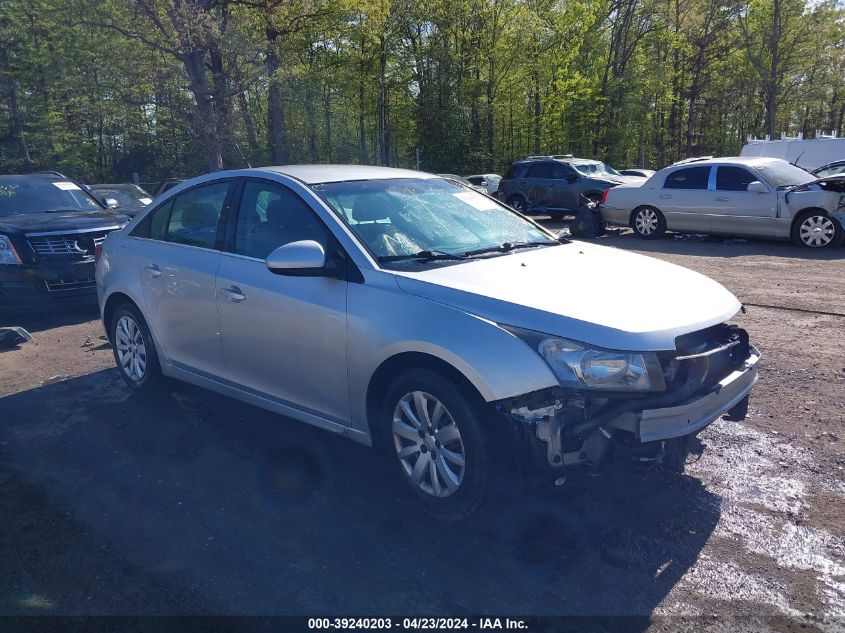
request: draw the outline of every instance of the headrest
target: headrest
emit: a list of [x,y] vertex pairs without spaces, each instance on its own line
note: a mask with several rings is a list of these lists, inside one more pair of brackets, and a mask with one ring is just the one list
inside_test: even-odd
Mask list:
[[380,192],[376,193],[365,193],[359,194],[356,198],[352,208],[352,219],[358,222],[373,222],[389,218],[396,206],[395,201],[387,194]]
[[267,222],[272,226],[279,227],[283,225],[285,217],[285,207],[284,202],[280,197],[269,202],[266,209]]

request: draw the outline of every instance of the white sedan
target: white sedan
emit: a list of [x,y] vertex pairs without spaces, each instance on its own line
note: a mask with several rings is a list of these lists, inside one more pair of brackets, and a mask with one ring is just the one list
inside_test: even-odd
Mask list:
[[640,186],[620,185],[607,191],[601,205],[601,217],[609,224],[630,226],[638,236],[647,239],[657,238],[667,230],[685,232],[783,239],[791,239],[796,245],[808,247],[831,247],[839,245],[845,236],[845,176],[835,176],[821,179],[781,159],[736,157],[685,161],[660,170]]

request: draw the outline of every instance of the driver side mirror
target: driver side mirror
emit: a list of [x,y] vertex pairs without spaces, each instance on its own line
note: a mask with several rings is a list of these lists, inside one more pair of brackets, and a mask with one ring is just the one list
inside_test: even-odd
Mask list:
[[120,205],[117,200],[113,198],[107,198],[105,197],[100,200],[107,208],[112,209],[116,208]]
[[326,255],[324,249],[318,242],[311,240],[301,240],[280,246],[270,253],[265,260],[265,264],[269,271],[275,274],[291,276],[330,276],[331,271],[326,268]]
[[570,173],[565,176],[565,181],[566,179],[569,183],[573,183],[577,181],[578,177],[575,175]]
[[759,193],[766,193],[769,191],[766,187],[762,182],[758,181],[753,181],[748,184],[747,189],[748,192]]

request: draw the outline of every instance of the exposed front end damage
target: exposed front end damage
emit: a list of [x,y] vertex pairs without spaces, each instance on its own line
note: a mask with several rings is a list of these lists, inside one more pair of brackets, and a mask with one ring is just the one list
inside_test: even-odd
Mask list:
[[659,353],[666,390],[656,394],[642,395],[600,393],[559,388],[547,389],[496,403],[498,410],[510,418],[519,436],[523,438],[535,462],[557,471],[575,465],[597,466],[611,456],[638,462],[650,462],[682,470],[690,438],[727,412],[740,419],[745,415],[748,394],[757,381],[757,365],[761,354],[749,343],[747,333],[738,327],[723,324],[677,338],[675,351]]

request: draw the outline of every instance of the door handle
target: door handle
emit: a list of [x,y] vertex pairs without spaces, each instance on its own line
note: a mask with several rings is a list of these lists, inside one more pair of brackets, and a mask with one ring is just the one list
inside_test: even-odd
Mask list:
[[664,199],[671,199],[672,196],[669,194],[661,194],[659,197],[659,198]]
[[228,298],[230,302],[237,303],[244,301],[246,297],[237,286],[230,286],[230,287],[222,289],[221,292],[223,294]]
[[729,198],[727,197],[715,197],[715,201],[724,202],[729,201]]
[[158,266],[155,264],[150,264],[145,267],[150,277],[155,278],[161,277],[162,273]]

